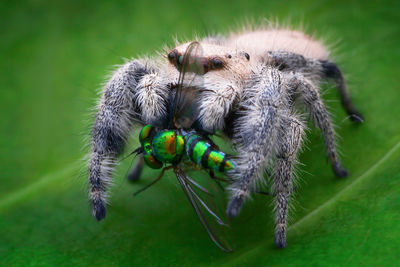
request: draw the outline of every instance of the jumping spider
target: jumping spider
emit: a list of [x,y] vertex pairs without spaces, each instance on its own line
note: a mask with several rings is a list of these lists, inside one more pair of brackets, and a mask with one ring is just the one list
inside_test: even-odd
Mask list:
[[[216,36],[198,40],[204,52],[204,68],[203,81],[199,96],[198,130],[211,135],[220,130],[232,141],[238,155],[236,161],[238,165],[231,178],[235,181],[229,186],[231,194],[227,209],[228,216],[233,217],[238,215],[245,199],[253,192],[256,185],[263,177],[265,170],[272,169],[271,176],[275,201],[275,242],[278,247],[286,247],[286,236],[288,204],[293,187],[292,181],[294,164],[304,136],[304,124],[299,106],[305,107],[316,125],[323,133],[327,155],[336,176],[344,177],[349,174],[342,166],[337,155],[334,129],[328,112],[320,96],[321,80],[333,79],[340,96],[342,105],[353,122],[362,122],[362,116],[353,105],[341,72],[337,65],[329,59],[329,51],[319,42],[299,31],[275,28],[267,28],[249,32],[233,33],[226,37]],[[120,154],[135,122],[162,127],[164,121],[168,120],[168,109],[170,94],[177,83],[182,56],[189,43],[183,43],[168,51],[166,55],[153,59],[135,59],[126,63],[116,70],[112,77],[105,86],[92,131],[92,146],[89,164],[90,197],[93,214],[98,221],[106,216],[106,203],[107,191],[116,159]],[[139,175],[140,164],[134,169],[135,175]]]

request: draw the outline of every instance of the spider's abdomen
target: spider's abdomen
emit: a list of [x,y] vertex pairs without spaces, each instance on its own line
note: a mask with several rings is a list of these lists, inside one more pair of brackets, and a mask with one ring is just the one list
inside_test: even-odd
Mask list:
[[226,154],[216,149],[206,140],[199,135],[192,133],[188,133],[190,134],[185,135],[186,151],[189,158],[195,163],[203,168],[208,169],[215,171],[226,172],[234,169],[238,165],[232,160],[227,158]]

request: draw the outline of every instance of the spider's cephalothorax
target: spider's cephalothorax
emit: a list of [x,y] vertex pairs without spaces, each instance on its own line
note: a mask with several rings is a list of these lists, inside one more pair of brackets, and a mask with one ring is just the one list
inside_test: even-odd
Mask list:
[[[278,247],[285,247],[289,197],[293,189],[293,170],[297,154],[301,146],[305,128],[299,106],[305,107],[316,125],[321,129],[324,136],[327,156],[337,177],[343,177],[349,175],[338,159],[335,134],[330,117],[320,95],[320,83],[326,79],[333,79],[339,92],[342,104],[351,119],[356,122],[363,120],[351,101],[342,73],[336,64],[329,59],[329,52],[322,44],[301,32],[284,29],[269,28],[235,34],[224,37],[209,37],[199,41],[203,50],[202,56],[196,59],[202,67],[202,83],[194,86],[200,91],[197,97],[196,130],[207,135],[222,131],[231,139],[237,152],[236,167],[232,175],[234,180],[230,187],[231,194],[226,213],[231,217],[238,215],[245,199],[253,192],[258,181],[262,180],[265,169],[273,169],[271,176],[275,201],[275,242]],[[165,56],[157,59],[141,59],[129,61],[118,69],[105,86],[92,132],[92,147],[89,165],[90,197],[94,216],[99,220],[104,219],[106,212],[106,194],[115,161],[122,149],[134,123],[139,122],[163,128],[170,116],[169,111],[170,100],[178,81],[184,53],[190,43],[186,43],[168,51]],[[140,163],[133,170],[133,176],[138,177],[141,167]],[[180,121],[176,125],[184,125],[186,121]]]

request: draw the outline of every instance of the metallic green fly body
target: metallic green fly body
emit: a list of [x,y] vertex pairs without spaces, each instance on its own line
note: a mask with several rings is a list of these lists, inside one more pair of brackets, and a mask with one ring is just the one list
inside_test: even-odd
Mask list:
[[[155,129],[152,125],[147,125],[142,128],[139,137],[143,151],[143,155],[146,165],[154,169],[159,169],[166,163],[175,164],[180,162],[183,158],[185,156],[194,163],[203,168],[209,170],[223,172],[227,172],[233,170],[237,164],[224,153],[216,149],[210,142],[200,135],[193,131],[187,133],[183,131],[173,130],[165,130],[154,134]],[[181,134],[178,132],[184,132]]]

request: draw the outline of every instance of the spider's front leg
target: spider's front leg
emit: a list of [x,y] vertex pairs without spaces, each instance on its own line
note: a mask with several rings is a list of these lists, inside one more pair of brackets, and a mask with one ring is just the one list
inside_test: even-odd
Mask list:
[[282,116],[288,113],[288,103],[286,102],[289,98],[285,96],[285,92],[281,85],[281,75],[279,71],[273,68],[266,67],[252,77],[253,84],[244,91],[244,102],[240,104],[242,111],[239,118],[234,123],[234,130],[233,141],[238,152],[238,166],[233,174],[234,182],[229,188],[232,194],[228,205],[227,212],[228,216],[234,217],[238,215],[244,201],[249,194],[254,191],[255,183],[257,179],[261,179],[272,155],[277,138],[278,131]]
[[107,192],[111,179],[112,172],[116,163],[116,159],[122,151],[134,121],[138,121],[148,123],[158,119],[164,116],[166,112],[166,108],[165,100],[168,94],[168,90],[166,86],[162,86],[161,78],[157,75],[153,69],[147,66],[147,62],[142,62],[137,60],[133,60],[125,64],[119,68],[105,86],[99,105],[92,131],[92,136],[90,157],[89,164],[89,196],[91,203],[93,215],[98,220],[104,219],[106,212],[106,204]]

